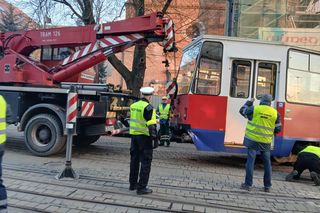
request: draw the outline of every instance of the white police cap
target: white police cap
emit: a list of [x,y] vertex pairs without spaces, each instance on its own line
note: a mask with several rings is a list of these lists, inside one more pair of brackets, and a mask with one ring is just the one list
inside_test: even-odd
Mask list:
[[154,88],[150,87],[142,87],[140,90],[141,94],[144,95],[152,95],[154,91]]

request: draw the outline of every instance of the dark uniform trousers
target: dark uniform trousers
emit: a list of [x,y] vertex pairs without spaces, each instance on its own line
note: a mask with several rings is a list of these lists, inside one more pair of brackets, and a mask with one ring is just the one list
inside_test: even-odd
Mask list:
[[[130,175],[129,180],[130,186],[135,186],[137,183],[137,189],[145,189],[148,184],[149,177],[151,169],[151,164],[153,156],[152,141],[151,137],[150,136],[142,135],[131,135],[131,144],[130,153],[131,157],[130,168]],[[139,176],[139,182],[137,182],[138,180],[138,174]],[[140,173],[139,171],[140,168]]]
[[160,144],[163,145],[164,145],[165,142],[168,146],[170,143],[169,128],[169,123],[168,122],[161,124],[160,122]]
[[0,144],[0,212],[6,212],[7,206],[6,199],[7,201],[7,194],[5,186],[3,185],[2,172],[2,164],[4,152],[5,145],[4,144]]
[[299,152],[297,160],[294,165],[294,170],[297,170],[298,172],[298,178],[304,170],[307,169],[311,172],[315,172],[319,174],[320,174],[320,158],[316,155],[312,153],[304,152],[300,153]]

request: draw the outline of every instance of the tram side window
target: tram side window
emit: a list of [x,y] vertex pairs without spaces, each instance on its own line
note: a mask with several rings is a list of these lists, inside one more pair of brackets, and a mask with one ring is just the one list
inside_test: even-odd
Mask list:
[[196,77],[197,75],[195,86],[195,94],[215,95],[219,95],[220,93],[221,76],[222,68],[222,50],[223,48],[221,43],[213,42],[204,42],[201,51],[199,67],[198,71]]
[[194,46],[190,48],[185,52],[184,52],[181,60],[179,73],[177,81],[179,86],[178,87],[178,94],[185,94],[189,93],[190,88],[194,72],[195,72],[196,66],[196,61],[199,54],[200,50],[201,43],[199,43]]
[[[289,50],[289,61],[287,73],[287,80],[286,97],[287,101],[295,103],[307,104],[318,105],[320,106],[320,81],[319,62],[320,56],[310,53],[304,52],[300,52],[293,50]],[[308,61],[308,63],[299,64],[297,67],[297,61]]]
[[275,95],[275,83],[276,79],[277,65],[272,63],[259,63],[258,68],[257,90],[257,92],[256,92],[258,100],[262,94],[271,94],[274,99]]
[[251,69],[251,62],[249,61],[238,60],[234,60],[232,64],[232,72],[230,90],[230,95],[231,97],[240,98],[248,98],[249,96],[250,83]]

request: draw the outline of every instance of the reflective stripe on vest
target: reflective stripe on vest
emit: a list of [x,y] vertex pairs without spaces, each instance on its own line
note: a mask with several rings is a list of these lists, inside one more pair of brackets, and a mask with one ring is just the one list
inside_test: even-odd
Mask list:
[[320,159],[320,147],[312,146],[308,146],[305,148],[300,152],[298,153],[304,152],[311,153],[317,155]]
[[147,122],[144,117],[144,112],[145,108],[150,104],[146,102],[141,100],[135,103],[130,106],[130,128],[129,133],[132,135],[145,135],[149,136],[149,131],[148,126],[154,124],[156,124],[156,114],[154,109],[153,108],[152,119]]
[[277,111],[273,108],[269,106],[263,105],[258,105],[260,106],[255,106],[254,109],[252,121],[248,121],[246,128],[245,135],[245,137],[254,141],[264,143],[271,143],[273,138],[276,119],[277,119]]
[[163,108],[163,104],[161,104],[160,103],[159,108],[160,119],[168,119],[169,117],[170,105],[168,104],[165,105],[165,108]]
[[0,144],[4,143],[6,140],[6,103],[3,97],[0,94]]

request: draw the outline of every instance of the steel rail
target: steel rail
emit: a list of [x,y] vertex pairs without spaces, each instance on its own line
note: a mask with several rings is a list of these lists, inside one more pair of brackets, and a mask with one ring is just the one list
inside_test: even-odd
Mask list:
[[[157,193],[157,195],[150,195],[142,196],[145,198],[154,199],[154,200],[166,202],[173,204],[172,199],[176,200],[174,203],[186,205],[198,206],[206,208],[214,208],[234,211],[249,212],[258,212],[262,209],[248,207],[230,206],[230,203],[225,205],[220,203],[202,203],[198,201],[193,202],[187,201],[181,199],[170,197],[170,198],[165,194]],[[123,204],[101,201],[95,201],[77,198],[72,198],[61,196],[55,195],[48,193],[43,192],[39,193],[32,191],[27,190],[13,189],[7,186],[7,190],[10,191],[39,195],[50,197],[65,199],[84,202],[89,202],[99,204],[103,204],[119,206],[140,209],[151,210],[155,211],[174,212],[186,212],[183,210],[179,211],[179,210],[166,209],[138,206]],[[114,190],[115,187],[119,189],[125,189],[122,187],[118,187],[114,186],[110,190],[105,189],[97,188],[93,190],[93,187],[76,186],[72,186],[66,182],[57,182],[53,183],[52,181],[49,182],[37,180],[27,180],[24,178],[19,178],[15,176],[5,175],[6,178],[8,178],[21,181],[37,183],[52,185],[56,186],[73,188],[75,189],[96,191],[106,193],[123,195],[128,196],[136,197],[136,195],[131,195],[126,192],[123,192]],[[80,179],[89,180],[96,180],[93,178],[84,178],[80,175]],[[26,172],[35,173],[39,173],[32,170],[23,170]],[[264,209],[263,212],[271,212],[271,210]],[[119,183],[123,184],[125,182],[114,181],[115,183]],[[209,199],[207,200],[216,201],[213,199]],[[43,174],[48,175],[40,172],[39,174]],[[103,180],[106,181],[110,182],[110,180]],[[162,188],[168,188],[163,186],[162,186]],[[217,201],[221,202],[221,200],[215,200]],[[164,195],[162,196],[158,195]]]

